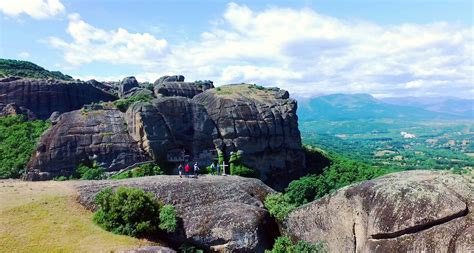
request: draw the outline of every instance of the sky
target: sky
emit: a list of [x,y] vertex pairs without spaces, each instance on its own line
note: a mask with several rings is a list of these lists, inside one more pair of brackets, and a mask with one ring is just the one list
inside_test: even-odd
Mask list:
[[377,0],[263,1],[201,1],[105,0],[101,1],[83,0],[0,0],[0,58],[28,60],[50,70],[58,70],[75,78],[117,81],[127,76],[135,76],[140,82],[153,81],[163,75],[182,74],[188,81],[212,79],[217,86],[232,83],[254,83],[269,87],[277,86],[290,91],[293,97],[305,98],[334,93],[368,93],[378,97],[425,96],[450,96],[468,98],[474,98],[474,40],[474,2],[467,0],[436,1],[416,0],[381,1]]

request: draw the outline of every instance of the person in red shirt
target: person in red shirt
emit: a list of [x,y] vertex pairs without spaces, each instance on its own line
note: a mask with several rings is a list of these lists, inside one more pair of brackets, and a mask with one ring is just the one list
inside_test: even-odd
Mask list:
[[188,177],[190,171],[190,167],[188,163],[185,165],[185,177]]

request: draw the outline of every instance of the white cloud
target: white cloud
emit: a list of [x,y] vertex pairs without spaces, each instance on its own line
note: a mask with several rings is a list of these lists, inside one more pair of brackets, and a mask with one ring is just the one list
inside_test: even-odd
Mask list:
[[61,13],[65,11],[64,5],[58,0],[0,0],[0,11],[9,16],[17,16],[21,14],[25,14],[30,16],[36,19],[44,19],[52,17]]
[[[189,79],[212,79],[216,84],[248,82],[285,88],[297,96],[310,96],[334,92],[353,93],[367,92],[386,96],[435,94],[440,95],[472,95],[473,75],[474,70],[472,60],[473,28],[444,22],[422,25],[414,24],[384,25],[358,20],[343,20],[319,14],[310,9],[270,8],[257,12],[243,5],[230,3],[220,19],[207,31],[203,31],[198,40],[168,46],[165,39],[158,39],[148,34],[133,34],[121,28],[114,31],[107,31],[94,27],[75,16],[70,18],[68,32],[73,40],[69,42],[55,38],[49,40],[54,47],[64,50],[64,58],[70,64],[79,65],[97,61],[130,64],[142,66],[145,73],[153,71],[159,75],[166,73],[182,73]],[[142,76],[153,77],[149,74]]]
[[30,53],[25,51],[18,53],[17,56],[18,58],[23,59],[27,59],[31,57]]
[[68,42],[56,37],[51,37],[47,40],[52,47],[63,50],[65,61],[71,65],[76,66],[89,63],[96,61],[118,64],[131,64],[145,66],[153,65],[157,58],[162,55],[167,46],[166,40],[162,39],[157,39],[149,33],[131,33],[121,27],[116,30],[107,31],[97,28],[83,21],[77,13],[69,15],[69,22],[67,32],[72,38],[72,42]]

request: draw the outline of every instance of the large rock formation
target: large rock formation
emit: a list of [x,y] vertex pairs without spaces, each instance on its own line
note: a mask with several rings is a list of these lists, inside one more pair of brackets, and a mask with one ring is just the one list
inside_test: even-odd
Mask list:
[[62,114],[56,121],[54,125],[42,135],[34,153],[27,166],[28,170],[26,178],[29,180],[39,180],[50,179],[56,176],[68,176],[72,174],[80,163],[90,164],[94,160],[109,171],[115,171],[148,159],[144,152],[139,148],[137,144],[128,134],[126,125],[121,112],[115,109],[97,108],[93,108],[74,111]]
[[471,252],[474,248],[474,216],[472,212],[474,205],[474,184],[472,177],[456,175],[450,172],[420,171],[409,171],[387,175],[380,178],[340,189],[335,193],[308,204],[297,209],[290,214],[284,225],[285,233],[290,235],[297,240],[304,240],[315,243],[321,241],[326,244],[330,252]]
[[156,95],[160,94],[164,96],[181,96],[183,97],[192,98],[198,94],[199,94],[206,90],[214,88],[213,84],[210,82],[204,82],[200,83],[192,82],[162,82],[158,84],[155,83],[154,91]]
[[301,141],[296,112],[297,104],[295,100],[289,99],[288,92],[278,89],[267,89],[254,85],[243,84],[237,85],[222,86],[216,89],[211,89],[194,97],[193,100],[205,106],[210,118],[215,122],[219,132],[219,138],[214,139],[214,144],[228,156],[232,152],[240,150],[244,151],[243,164],[260,171],[261,178],[264,182],[277,189],[282,189],[292,180],[306,174],[304,153],[301,147]]
[[122,97],[125,93],[134,88],[140,87],[139,86],[139,84],[135,77],[131,76],[132,77],[127,77],[122,80],[119,85],[119,96]]
[[190,99],[183,97],[162,97],[154,99],[151,103],[137,103],[129,107],[126,114],[126,119],[129,131],[131,135],[139,144],[139,146],[157,160],[165,158],[167,151],[174,149],[184,149],[191,157],[195,158],[203,151],[208,151],[214,148],[213,139],[217,137],[217,131],[213,121],[208,116],[204,107]]
[[40,119],[48,119],[53,112],[57,111],[61,113],[79,109],[83,107],[83,105],[101,101],[110,101],[116,99],[114,96],[99,89],[88,83],[76,81],[40,80],[36,80],[12,78],[0,79],[0,103],[7,104],[14,103],[19,106],[24,107],[30,110]]
[[258,180],[232,176],[225,177],[211,176],[203,176],[198,179],[188,178],[180,178],[176,176],[155,176],[133,179],[122,180],[92,181],[81,182],[78,187],[79,196],[78,201],[90,208],[95,210],[94,198],[99,191],[106,187],[116,187],[120,186],[137,187],[149,192],[153,192],[157,198],[168,204],[173,204],[177,211],[177,215],[180,221],[176,232],[167,236],[170,241],[177,246],[183,243],[189,243],[208,251],[212,249],[222,252],[263,252],[265,248],[271,247],[275,234],[278,229],[263,206],[263,201],[266,195],[274,191]]

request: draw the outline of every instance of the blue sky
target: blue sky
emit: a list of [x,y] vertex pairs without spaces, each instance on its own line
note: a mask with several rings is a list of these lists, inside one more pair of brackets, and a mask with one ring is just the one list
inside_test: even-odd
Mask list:
[[473,42],[473,1],[328,1],[180,1],[124,0],[120,1],[14,0],[0,0],[0,58],[29,60],[51,70],[59,70],[80,79],[117,80],[133,74],[140,81],[152,81],[165,74],[184,74],[188,80],[211,79],[218,85],[239,82],[247,82],[285,88],[295,96],[306,97],[332,93],[370,93],[377,96],[445,96],[472,97],[474,93]]

